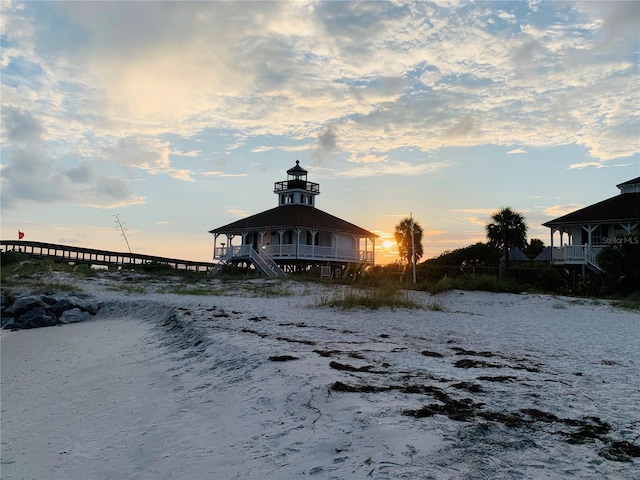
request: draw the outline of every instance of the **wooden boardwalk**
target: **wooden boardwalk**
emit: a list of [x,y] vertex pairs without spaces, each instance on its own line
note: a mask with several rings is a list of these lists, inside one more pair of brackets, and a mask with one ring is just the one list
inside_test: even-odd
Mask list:
[[58,261],[71,262],[76,264],[99,265],[110,267],[132,267],[138,265],[153,265],[164,266],[176,269],[200,272],[207,272],[219,265],[211,262],[199,262],[132,253],[126,253],[40,242],[17,240],[0,240],[0,250],[4,252],[17,251],[43,258],[48,258]]

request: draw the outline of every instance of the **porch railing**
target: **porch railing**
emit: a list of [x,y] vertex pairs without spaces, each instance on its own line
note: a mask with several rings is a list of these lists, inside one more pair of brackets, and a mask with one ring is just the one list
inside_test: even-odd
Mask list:
[[263,271],[269,278],[285,277],[286,275],[281,269],[266,253],[262,252],[258,253],[255,249],[251,248],[250,247],[249,252],[250,258],[259,269]]
[[566,245],[562,247],[554,247],[552,251],[552,263],[559,264],[591,264],[598,268],[601,268],[598,262],[597,258],[599,254],[606,246],[602,245]]
[[[366,263],[373,263],[374,257],[374,251],[310,245],[283,244],[281,245],[266,245],[261,247],[261,251],[274,260],[285,260],[290,259],[318,261],[334,261]],[[214,259],[223,259],[229,261],[233,259],[250,259],[252,246],[249,245],[216,247],[214,251]]]

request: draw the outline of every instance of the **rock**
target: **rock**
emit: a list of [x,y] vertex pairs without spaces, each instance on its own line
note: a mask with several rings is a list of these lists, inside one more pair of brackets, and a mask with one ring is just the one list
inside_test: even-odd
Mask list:
[[17,318],[16,325],[17,327],[25,329],[36,328],[48,326],[55,326],[57,322],[56,318],[48,314],[46,309],[42,307],[37,307],[30,310],[21,316]]
[[59,318],[59,323],[63,324],[76,323],[80,322],[85,321],[92,318],[92,314],[90,312],[81,310],[81,309],[76,307],[68,310],[64,311]]
[[27,295],[17,298],[8,306],[2,306],[2,327],[6,326],[14,330],[22,328],[31,328],[81,322],[90,318],[97,313],[101,305],[94,299],[90,297],[85,298],[69,297],[63,294],[56,295],[54,291],[43,295]]
[[77,304],[65,298],[66,299],[61,299],[57,301],[51,306],[50,310],[52,314],[59,318],[62,316],[65,311],[73,309],[78,307]]
[[88,312],[92,315],[94,315],[98,312],[99,308],[98,302],[92,299],[86,299],[72,298],[71,301],[79,308],[84,311]]
[[41,297],[41,301],[45,303],[50,306],[54,305],[57,301],[58,303],[58,299],[54,297],[49,295],[50,294],[46,294]]
[[20,297],[15,300],[14,303],[5,310],[5,315],[13,316],[17,318],[21,316],[31,310],[35,308],[47,308],[50,306],[40,300],[42,299],[38,296],[26,296],[24,297]]
[[1,318],[1,324],[0,326],[3,328],[11,328],[15,326],[15,321],[14,317],[10,317],[3,314]]

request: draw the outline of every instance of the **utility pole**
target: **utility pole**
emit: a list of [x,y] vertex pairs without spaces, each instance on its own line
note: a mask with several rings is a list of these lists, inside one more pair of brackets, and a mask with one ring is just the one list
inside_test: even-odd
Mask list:
[[116,220],[116,223],[125,241],[128,248],[129,253],[132,254],[131,250],[126,233],[125,234],[126,229],[122,222],[120,221],[119,217],[116,213],[114,216]]
[[410,222],[411,228],[410,226],[411,238],[411,256],[412,270],[413,282],[415,285],[416,281],[416,275],[415,256],[415,252],[414,229],[414,223],[412,215],[412,212],[410,212]]

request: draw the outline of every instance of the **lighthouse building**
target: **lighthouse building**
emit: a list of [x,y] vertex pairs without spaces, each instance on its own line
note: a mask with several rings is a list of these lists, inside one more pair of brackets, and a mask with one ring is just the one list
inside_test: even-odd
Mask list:
[[245,265],[252,266],[270,277],[283,276],[289,273],[314,269],[338,273],[351,264],[362,266],[374,265],[376,234],[316,208],[316,198],[320,193],[319,184],[307,180],[307,171],[296,162],[295,166],[287,170],[287,180],[275,182],[274,189],[277,199],[277,207],[211,230],[214,241],[213,258],[221,264]]

